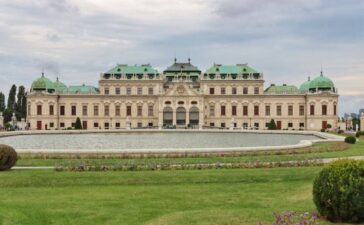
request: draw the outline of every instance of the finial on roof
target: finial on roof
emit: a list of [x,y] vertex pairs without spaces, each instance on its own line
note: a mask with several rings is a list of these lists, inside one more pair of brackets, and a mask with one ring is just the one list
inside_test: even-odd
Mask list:
[[191,59],[189,57],[188,59],[188,63],[190,63]]
[[57,75],[56,80],[58,83],[59,81],[59,77]]
[[320,75],[322,78],[323,74],[323,71],[321,70]]
[[42,77],[44,77],[44,72],[42,70]]
[[311,79],[309,75],[308,77],[308,81],[312,80]]
[[174,60],[175,64],[177,62],[177,58],[175,56]]

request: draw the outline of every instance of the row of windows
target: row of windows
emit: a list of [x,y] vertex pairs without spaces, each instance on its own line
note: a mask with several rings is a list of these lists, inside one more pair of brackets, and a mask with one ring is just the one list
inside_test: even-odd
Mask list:
[[[127,87],[126,90],[126,95],[131,95],[133,94],[132,89],[131,87]],[[137,89],[137,93],[135,94],[139,95],[143,95],[144,93],[143,94],[143,89],[142,87],[138,87]],[[148,95],[153,95],[154,93],[154,89],[153,87],[149,87],[148,90]],[[105,87],[104,90],[104,94],[107,95],[111,94],[110,89],[110,88]],[[117,95],[120,95],[121,93],[121,88],[117,87],[115,89],[115,93],[113,94]]]
[[[260,123],[258,122],[253,122],[255,123],[251,124],[253,128],[259,129],[260,125]],[[242,128],[248,129],[249,127],[249,123],[245,122],[243,123],[242,124]],[[277,121],[277,129],[282,129],[282,123],[281,121]],[[287,128],[292,128],[294,127],[292,122],[290,122],[287,124]],[[306,125],[302,122],[299,123],[299,128],[302,128],[302,130],[305,126]],[[220,127],[224,128],[226,127],[226,123],[225,122],[221,122],[220,124]],[[213,122],[209,123],[210,128],[211,127],[219,126]],[[238,126],[238,124],[236,123],[234,123],[234,128],[237,128]],[[269,123],[265,123],[265,127],[267,128],[269,127]]]
[[[89,128],[89,123],[86,121],[82,121],[82,129],[86,130],[87,129]],[[94,122],[92,125],[93,128],[96,129],[101,129],[101,124],[98,122]],[[105,129],[107,129],[111,128],[112,124],[108,122],[106,122],[103,124]],[[115,129],[121,128],[121,124],[120,122],[116,122],[113,124]],[[66,128],[66,124],[64,122],[60,122],[59,126],[61,127],[59,128]],[[137,125],[138,128],[142,128],[143,127],[143,123],[142,122],[138,122]],[[55,126],[56,125],[52,122],[48,124],[50,128],[54,128]],[[154,126],[153,122],[149,122],[147,126],[148,127],[152,127]],[[73,123],[72,122],[71,127],[75,127],[75,123]]]
[[[148,116],[154,116],[154,106],[152,105],[148,105]],[[99,116],[99,106],[94,104],[93,109],[93,116]],[[104,109],[104,116],[110,116],[110,106],[105,104]],[[121,106],[116,104],[115,109],[115,116],[121,116]],[[138,104],[137,109],[137,116],[143,116],[143,106]],[[83,107],[82,105],[82,116],[88,116],[88,106],[84,105]],[[128,116],[132,116],[132,106],[126,106],[125,111],[126,109],[126,115]],[[76,117],[77,113],[77,107],[73,105],[72,107],[71,105],[71,115]],[[54,105],[49,105],[49,115],[53,116],[55,113],[54,109]],[[60,106],[60,116],[65,116],[66,113],[65,106]],[[37,115],[42,115],[42,105],[37,105]],[[30,112],[30,106],[28,106],[28,112]]]
[[[271,116],[271,106],[266,104],[265,109],[265,116]],[[294,105],[289,105],[288,108],[287,115],[289,116],[293,116],[294,109]],[[282,106],[277,104],[276,109],[276,115],[278,116],[282,116]],[[299,109],[299,116],[304,116],[305,114],[305,106],[300,104]],[[214,105],[210,105],[209,111],[209,115],[211,116],[215,116],[215,107]],[[226,116],[226,106],[222,105],[221,107],[220,105],[220,115],[222,116]],[[231,105],[231,112],[232,116],[237,116],[237,106],[233,105],[232,107]],[[254,107],[254,116],[259,116],[260,114],[260,109],[258,105]],[[327,115],[327,105],[322,105],[321,114],[322,115]],[[248,116],[248,106],[244,104],[243,109],[243,116]],[[315,115],[315,106],[311,104],[310,109],[310,115]],[[337,113],[337,107],[335,104],[333,110],[334,111],[334,115],[338,114]]]
[[[221,87],[220,90],[220,94],[223,95],[227,94],[226,89],[225,87]],[[232,96],[233,95],[239,94],[237,93],[237,89],[236,87],[232,87],[231,92]],[[215,93],[215,89],[214,87],[210,87],[209,92],[210,95],[214,95]],[[244,87],[243,90],[243,94],[246,95],[248,94],[248,87]],[[254,94],[257,95],[259,94],[259,87],[255,87],[254,90]]]

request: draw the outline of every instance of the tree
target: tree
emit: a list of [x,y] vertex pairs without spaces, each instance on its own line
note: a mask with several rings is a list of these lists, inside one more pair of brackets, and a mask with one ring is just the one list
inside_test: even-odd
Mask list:
[[0,112],[4,112],[5,110],[5,96],[1,91],[0,93]]
[[19,86],[17,97],[16,110],[15,108],[17,119],[26,118],[26,99],[25,90],[24,86]]
[[276,124],[274,120],[275,119],[271,119],[270,123],[268,125],[268,130],[276,130],[277,128]]
[[79,117],[77,117],[75,125],[75,129],[78,130],[82,130],[82,126],[81,121]]
[[16,93],[17,89],[15,84],[13,84],[9,92],[8,100],[7,105],[7,109],[11,111],[12,112],[14,112],[16,104]]

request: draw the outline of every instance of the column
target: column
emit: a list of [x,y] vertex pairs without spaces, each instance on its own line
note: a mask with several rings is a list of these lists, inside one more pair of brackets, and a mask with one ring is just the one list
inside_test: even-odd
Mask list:
[[162,129],[163,125],[163,109],[159,109],[158,114],[158,125],[159,129]]
[[360,131],[364,131],[364,113],[361,113],[360,122]]
[[177,109],[173,108],[173,126],[176,126],[176,110]]
[[203,111],[199,109],[199,129],[202,130],[203,129],[204,121],[204,115]]
[[186,107],[186,126],[190,124],[189,113],[189,109],[190,108]]

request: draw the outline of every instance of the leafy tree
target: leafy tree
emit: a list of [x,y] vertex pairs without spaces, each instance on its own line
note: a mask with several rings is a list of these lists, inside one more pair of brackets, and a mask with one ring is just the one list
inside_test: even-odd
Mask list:
[[81,121],[79,117],[77,117],[75,125],[75,129],[78,130],[82,130],[82,126]]
[[268,130],[276,130],[277,128],[276,124],[274,120],[275,119],[271,119],[270,123],[268,125]]
[[0,112],[4,112],[6,107],[5,106],[5,96],[1,91],[0,94]]
[[16,113],[18,119],[25,118],[26,116],[26,99],[25,90],[24,86],[19,86],[17,97],[16,110],[15,109]]
[[15,83],[11,88],[9,92],[8,100],[7,105],[7,109],[9,109],[12,113],[15,109],[16,103],[16,93],[17,89]]

